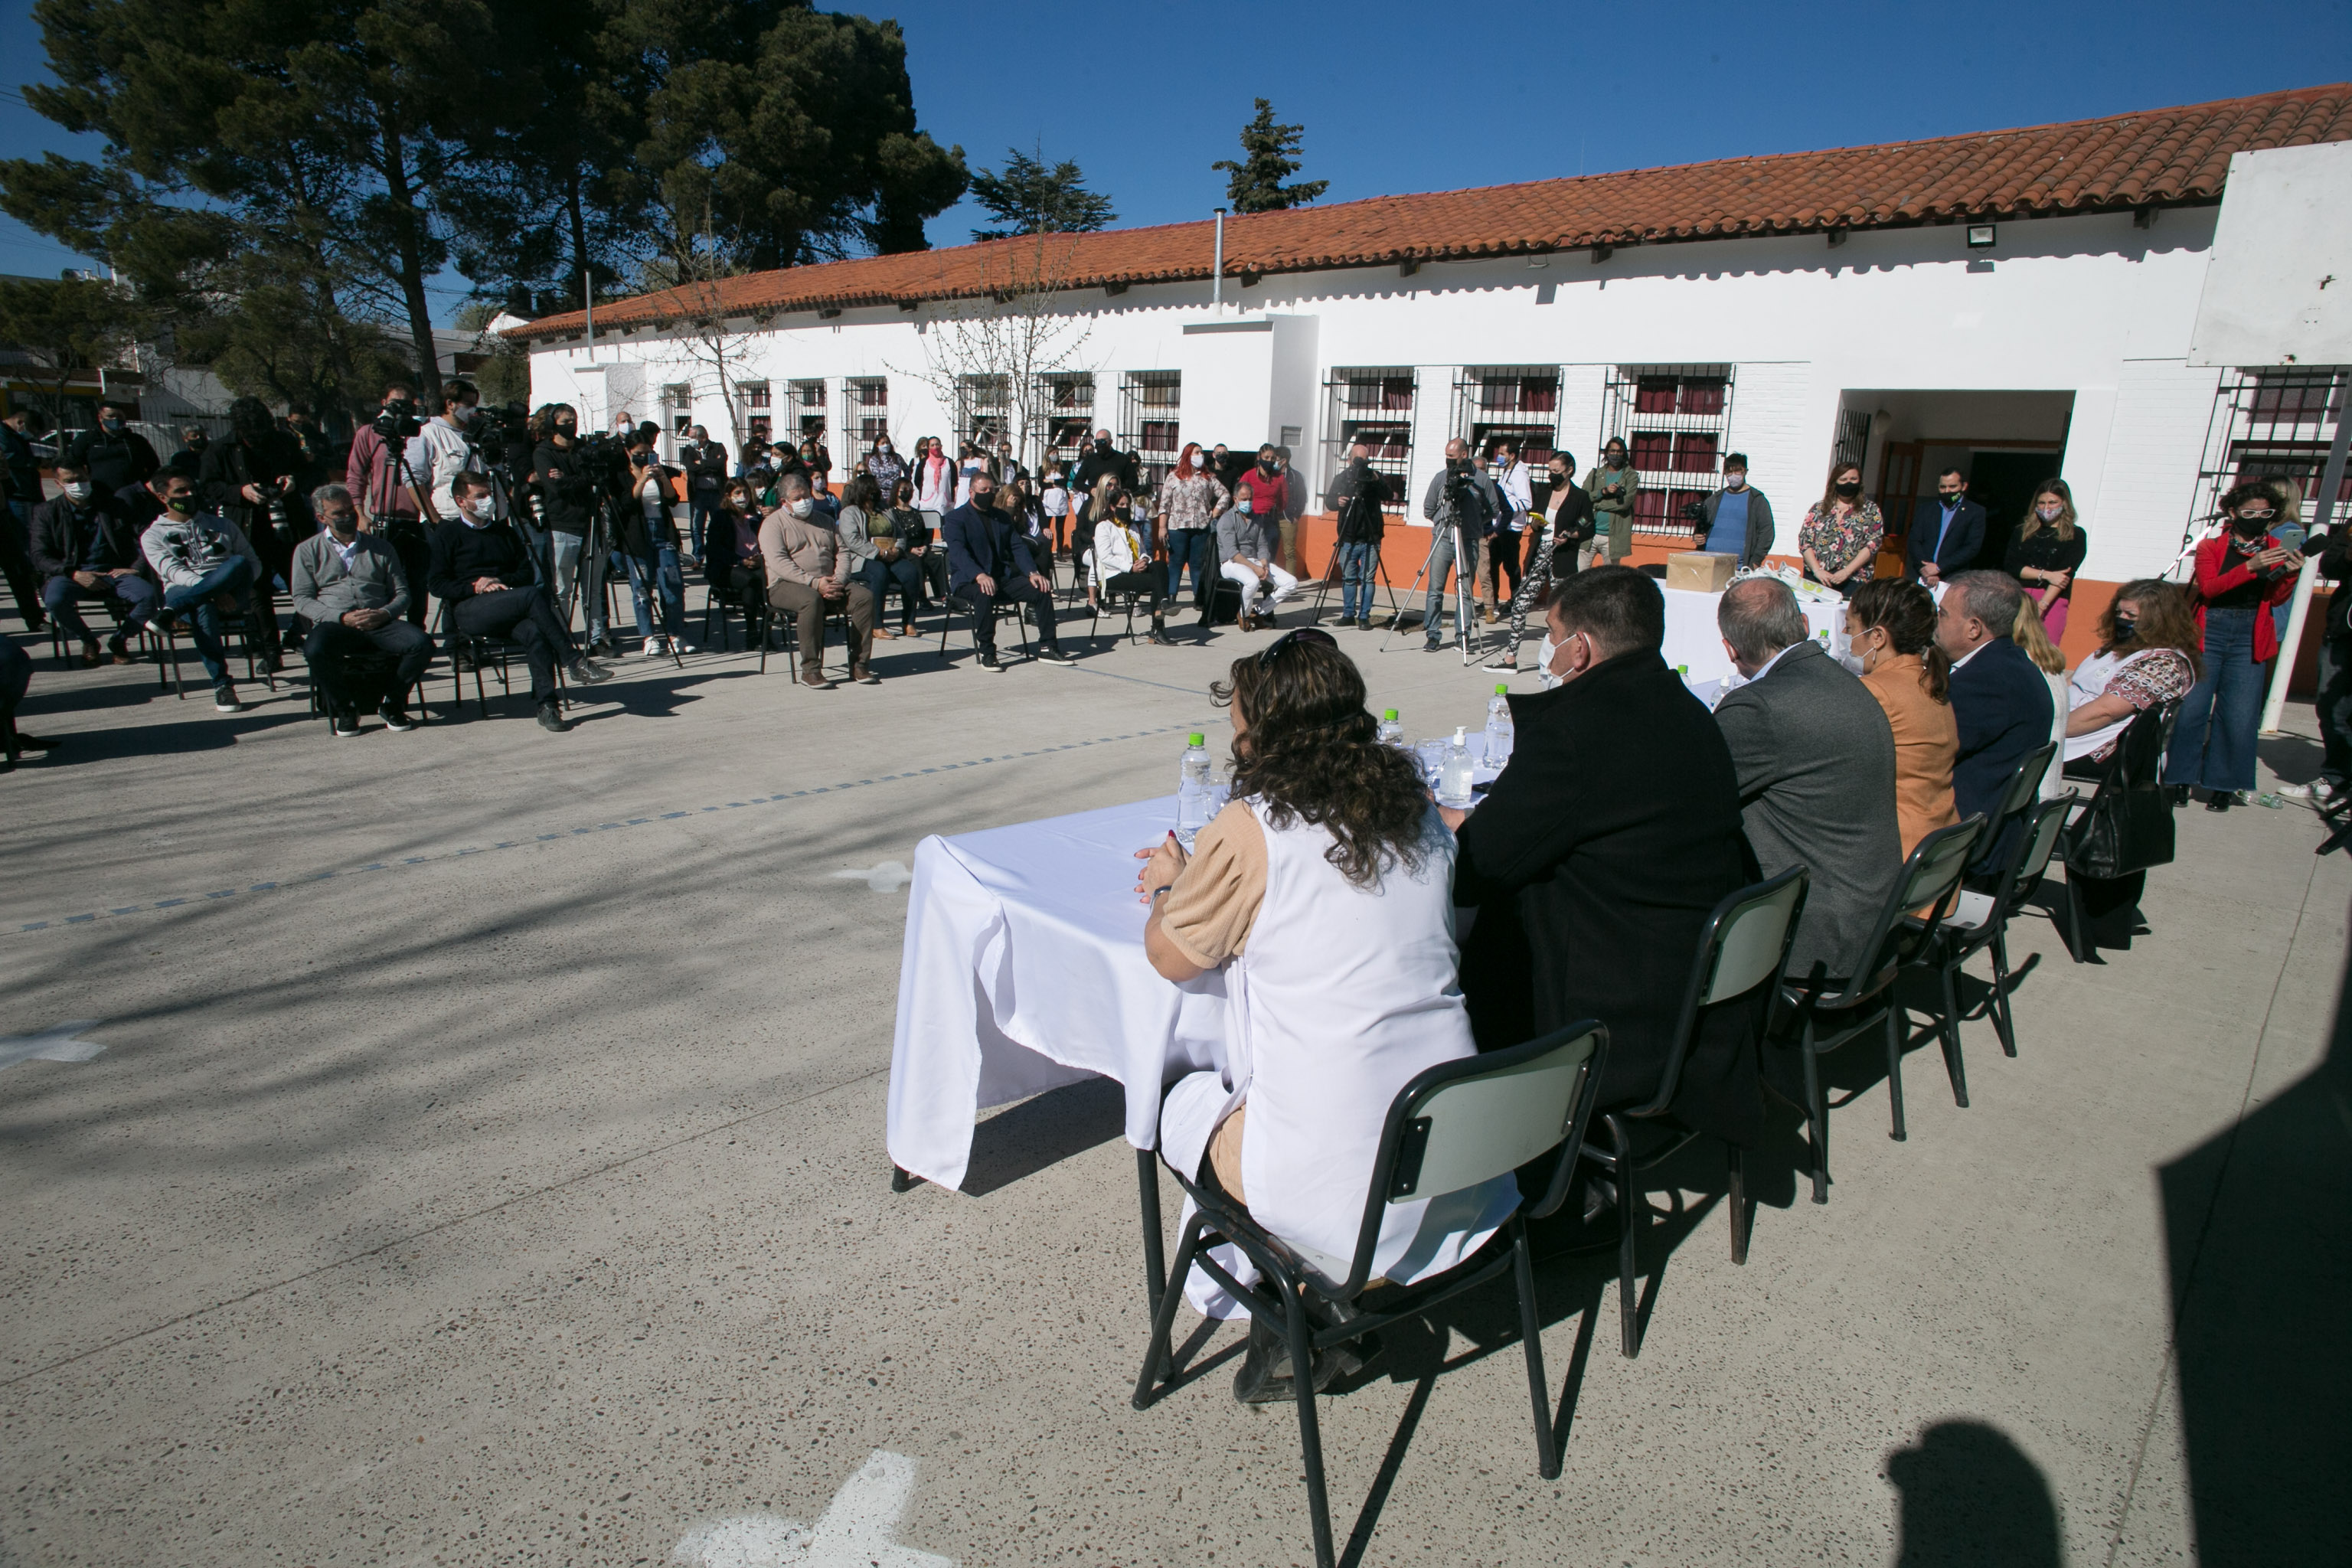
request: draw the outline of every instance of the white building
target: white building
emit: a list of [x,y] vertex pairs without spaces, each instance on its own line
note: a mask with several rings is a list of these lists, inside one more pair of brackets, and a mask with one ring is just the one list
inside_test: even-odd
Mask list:
[[[1946,464],[1959,463],[1992,517],[1992,559],[2042,478],[2069,481],[2091,541],[2069,644],[2088,633],[2105,584],[2167,570],[2221,487],[2242,470],[2315,476],[2333,430],[2334,367],[2200,365],[2191,353],[2232,155],[2352,142],[2352,87],[2339,85],[2049,127],[1351,203],[1232,219],[863,258],[727,279],[713,308],[663,293],[597,310],[593,344],[578,312],[511,330],[531,346],[533,400],[572,402],[593,428],[625,408],[671,429],[745,423],[781,436],[825,429],[837,465],[885,427],[901,446],[1003,426],[1003,394],[943,350],[974,313],[1034,311],[1065,353],[1025,362],[1046,382],[1038,427],[1020,431],[1029,459],[1099,425],[1150,460],[1170,461],[1181,442],[1286,445],[1318,493],[1351,438],[1369,434],[1408,490],[1407,523],[1449,437],[1509,430],[1590,462],[1604,438],[1623,436],[1645,478],[1643,542],[1657,552],[1689,544],[1680,506],[1714,487],[1723,454],[1741,450],[1774,506],[1782,553],[1836,456],[1856,455],[1895,531]],[[2352,160],[2334,158],[2338,206],[2352,206]],[[1321,563],[1323,536],[1308,524],[1309,564]]]

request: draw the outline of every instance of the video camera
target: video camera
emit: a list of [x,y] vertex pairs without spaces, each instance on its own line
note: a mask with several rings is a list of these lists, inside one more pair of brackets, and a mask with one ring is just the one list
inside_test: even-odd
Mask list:
[[414,401],[404,398],[393,398],[384,404],[371,426],[388,445],[402,445],[420,433],[423,425]]
[[473,443],[484,467],[511,469],[518,458],[527,462],[530,452],[528,416],[516,405],[499,408],[478,405],[465,426],[467,435]]
[[1696,525],[1704,524],[1704,500],[1693,500],[1686,502],[1680,510],[1680,516],[1686,521]]

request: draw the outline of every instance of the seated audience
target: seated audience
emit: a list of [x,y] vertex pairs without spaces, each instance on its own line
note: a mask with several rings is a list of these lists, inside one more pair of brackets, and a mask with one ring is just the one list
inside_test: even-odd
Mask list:
[[496,637],[511,640],[521,648],[530,673],[531,695],[540,726],[554,733],[571,728],[561,713],[555,671],[561,662],[574,681],[586,686],[611,679],[611,671],[572,651],[568,633],[535,580],[528,547],[515,527],[498,516],[488,479],[468,469],[453,476],[448,490],[461,515],[439,525],[432,533],[429,574],[430,593],[445,603],[449,631],[463,637]]
[[264,569],[259,555],[236,525],[217,514],[199,514],[194,480],[168,468],[161,475],[163,512],[141,537],[141,548],[162,591],[163,609],[152,616],[158,626],[170,626],[184,613],[188,614],[191,640],[213,684],[215,710],[226,713],[244,710],[227,672],[219,615],[224,607],[254,616],[261,603],[254,587]]
[[2123,731],[2138,713],[2156,705],[2182,699],[2201,675],[2201,643],[2188,595],[2179,586],[2158,580],[2143,579],[2124,584],[2099,619],[2100,647],[2075,670],[2068,684],[2063,775],[2093,781],[2103,776]]
[[1048,560],[1041,563],[1011,518],[994,509],[994,480],[982,469],[971,477],[971,499],[947,515],[940,529],[949,557],[951,592],[973,606],[980,667],[995,672],[1003,668],[995,649],[995,610],[1000,604],[1030,605],[1035,616],[1041,661],[1067,665],[1076,661],[1059,648]]
[[406,695],[421,678],[431,658],[431,639],[404,618],[412,592],[403,563],[389,541],[378,534],[360,532],[356,500],[344,484],[327,484],[310,492],[310,507],[324,530],[299,542],[292,554],[289,589],[297,616],[311,624],[304,644],[304,659],[329,702],[331,732],[339,737],[358,734],[360,710],[373,705],[389,729],[403,732],[415,727],[406,711]]
[[100,644],[76,605],[83,601],[102,604],[116,625],[106,644],[114,663],[131,663],[126,637],[145,624],[156,602],[156,589],[142,574],[138,528],[110,495],[98,493],[88,472],[64,458],[54,471],[61,494],[35,507],[31,516],[29,556],[42,581],[41,604],[58,628],[80,643],[79,660],[86,668],[100,663]]
[[796,472],[779,481],[780,507],[763,521],[760,534],[761,552],[766,566],[770,604],[795,619],[803,684],[816,690],[835,688],[824,673],[824,619],[829,608],[845,604],[850,622],[848,651],[852,680],[866,684],[879,683],[867,666],[876,601],[865,584],[849,582],[849,560],[837,528],[816,514],[809,480]]
[[[2041,673],[2052,691],[2053,706],[2051,742],[2060,744],[2059,757],[2063,759],[2068,706],[2065,656],[2053,641],[2032,594],[2024,595],[2012,632],[2013,640]],[[2055,760],[2044,770],[2038,796],[2044,801],[2054,798],[2064,791],[2060,767]]]
[[741,606],[749,623],[757,621],[759,609],[765,604],[766,575],[759,542],[760,516],[750,482],[741,479],[727,480],[708,522],[703,566],[708,586],[716,596]]
[[[889,514],[902,555],[915,563],[916,594],[910,598],[902,592],[900,636],[911,635],[916,609],[931,605],[935,596],[945,595],[948,574],[945,552],[937,542],[927,515],[915,505],[914,479],[907,475],[893,485]],[[883,601],[877,596],[877,621],[883,612]]]
[[1718,604],[1718,630],[1743,683],[1721,698],[1714,714],[1734,760],[1747,838],[1766,878],[1800,864],[1810,871],[1810,889],[1790,958],[1790,973],[1818,989],[1823,981],[1846,981],[1868,962],[1874,926],[1895,891],[1903,866],[1894,735],[1886,713],[1866,689],[1812,639],[1790,588],[1776,578],[1757,577],[1732,584]]
[[1959,738],[1948,695],[1948,660],[1936,643],[1937,607],[1932,595],[1914,581],[1888,578],[1865,582],[1844,605],[1849,648],[1863,665],[1862,682],[1885,712],[1895,742],[1896,802],[1901,856],[1906,858],[1922,838],[1960,820],[1954,800],[1953,771]]
[[[1949,577],[1939,605],[1937,641],[1952,661],[1948,694],[1960,737],[1954,772],[1955,802],[1962,819],[1981,814],[1990,821],[1997,815],[2016,770],[2031,752],[2049,743],[2053,720],[2052,693],[2041,672],[2014,642],[2012,632],[2024,595],[2017,580],[2004,572],[1987,569],[1959,573]],[[1970,870],[1980,876],[1994,873],[2009,854],[2022,825],[2013,822],[1981,846]]]
[[1273,563],[1279,546],[1277,512],[1255,513],[1238,499],[1233,506],[1217,516],[1214,526],[1221,577],[1240,588],[1239,630],[1256,629],[1275,626],[1274,610],[1297,588],[1297,578]]
[[[868,472],[859,472],[845,486],[843,512],[838,527],[853,557],[853,569],[872,595],[876,618],[874,636],[880,639],[897,637],[886,622],[887,594],[894,584],[899,592],[902,631],[911,634],[915,606],[922,593],[924,566],[921,556],[914,552],[928,540],[928,531],[910,506],[894,510],[885,506],[883,486]],[[862,537],[863,552],[855,548],[862,541],[853,538],[852,512],[858,516],[854,531]],[[907,533],[910,527],[917,538],[911,550]],[[908,482],[902,478],[894,481],[894,488]]]
[[[1462,961],[1461,979],[1481,1048],[1502,1048],[1589,1016],[1608,1023],[1612,1045],[1601,1098],[1603,1106],[1643,1100],[1658,1088],[1701,930],[1717,901],[1753,880],[1731,752],[1706,709],[1662,658],[1665,605],[1657,583],[1628,566],[1601,566],[1562,579],[1549,607],[1538,670],[1548,690],[1509,699],[1517,738],[1511,759],[1481,805],[1465,819],[1449,811],[1460,844],[1454,901],[1478,910]],[[1753,1043],[1758,1021],[1718,1014],[1708,1018],[1686,1061],[1672,1111],[1684,1123],[1747,1145],[1755,1142],[1763,1121]]]
[[1131,492],[1115,486],[1112,493],[1104,506],[1102,521],[1094,526],[1092,550],[1082,552],[1088,563],[1089,603],[1097,603],[1099,593],[1133,594],[1149,607],[1150,626],[1145,640],[1155,646],[1176,646],[1165,634],[1162,593],[1165,576],[1153,561],[1147,533],[1134,516]]
[[[1233,799],[1200,834],[1189,858],[1171,835],[1147,851],[1138,889],[1150,903],[1144,950],[1159,973],[1180,984],[1223,967],[1247,980],[1228,987],[1251,1047],[1246,1075],[1193,1072],[1169,1090],[1160,1129],[1166,1159],[1220,1188],[1308,1262],[1353,1257],[1388,1108],[1396,1093],[1423,1068],[1475,1054],[1471,1026],[1455,975],[1453,895],[1455,851],[1410,754],[1380,743],[1360,674],[1325,632],[1307,627],[1234,664],[1212,696],[1231,706],[1234,738]],[[1465,1260],[1509,1216],[1519,1196],[1507,1174],[1458,1192],[1387,1205],[1370,1265],[1372,1276],[1408,1285]],[[1290,1397],[1334,1370],[1320,1360],[1303,1381],[1288,1377],[1279,1326],[1252,1321],[1250,1348],[1233,1391],[1245,1404]],[[1222,1293],[1197,1273],[1185,1282],[1196,1307],[1223,1316]]]

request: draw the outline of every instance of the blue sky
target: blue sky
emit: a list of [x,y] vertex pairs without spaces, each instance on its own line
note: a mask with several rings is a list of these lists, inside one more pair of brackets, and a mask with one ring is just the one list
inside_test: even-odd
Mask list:
[[[1127,225],[1202,217],[1223,198],[1223,177],[1208,165],[1238,153],[1235,134],[1263,94],[1283,120],[1306,125],[1306,175],[1332,182],[1325,201],[2036,124],[2352,79],[2352,5],[2344,0],[2249,0],[2226,7],[2155,0],[2135,5],[2012,3],[1927,6],[1834,3],[1431,6],[1381,0],[1263,5],[1045,0],[919,0],[868,8],[904,26],[921,124],[979,164],[995,166],[1010,145],[1077,161]],[[11,156],[73,142],[25,108],[16,89],[42,60],[26,0],[9,0],[0,41],[0,142]],[[0,271],[46,273],[77,262],[51,241],[0,219]],[[931,222],[934,245],[961,243],[983,216],[965,205]],[[436,288],[436,315],[463,302],[462,279]]]

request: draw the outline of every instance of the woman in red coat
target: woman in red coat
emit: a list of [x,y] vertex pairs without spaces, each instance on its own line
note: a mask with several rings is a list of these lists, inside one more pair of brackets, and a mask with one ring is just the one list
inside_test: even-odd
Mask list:
[[2222,497],[2225,530],[2199,545],[2195,557],[2197,618],[2203,638],[2203,673],[2183,700],[2164,768],[2164,783],[2177,787],[2184,803],[2190,788],[2205,788],[2210,810],[2223,811],[2254,787],[2256,739],[2273,661],[2280,651],[2271,606],[2292,596],[2303,555],[2284,546],[2268,530],[2284,508],[2281,494],[2269,481],[2237,485]]

